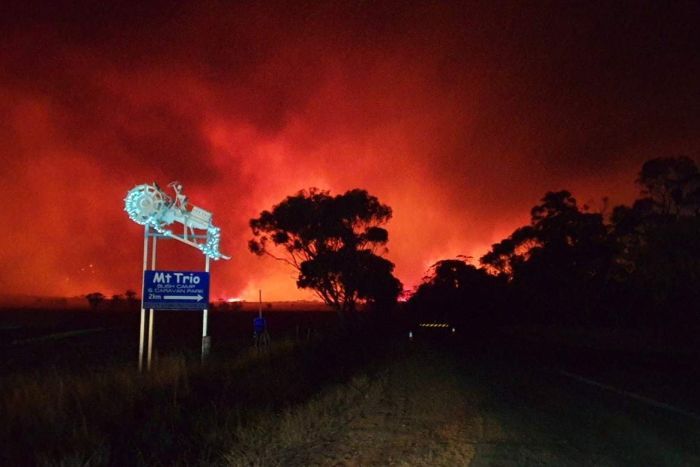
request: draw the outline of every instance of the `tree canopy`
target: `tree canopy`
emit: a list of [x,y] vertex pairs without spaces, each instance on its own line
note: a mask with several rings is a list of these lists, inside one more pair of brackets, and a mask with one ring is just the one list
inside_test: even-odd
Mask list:
[[392,209],[364,190],[354,189],[333,197],[329,192],[312,188],[288,197],[270,210],[263,211],[258,218],[251,219],[250,224],[254,237],[249,243],[249,248],[254,254],[271,256],[288,264],[298,271],[297,287],[311,289],[326,303],[343,315],[354,311],[358,302],[387,305],[395,302],[402,289],[402,285],[393,275],[394,264],[378,254],[386,251],[388,232],[382,227],[391,217]]
[[85,298],[86,298],[89,304],[92,309],[97,309],[100,304],[106,299],[106,296],[100,292],[91,292],[93,293],[86,294]]
[[649,208],[660,214],[680,216],[685,215],[700,215],[700,173],[694,161],[687,157],[681,156],[679,157],[664,157],[652,159],[644,163],[637,179],[637,183],[641,188],[641,194],[646,197],[640,201]]
[[480,259],[482,264],[494,273],[507,275],[512,279],[517,279],[530,273],[545,274],[552,278],[566,276],[576,273],[582,276],[591,277],[599,273],[598,269],[604,265],[591,260],[604,254],[606,250],[606,228],[601,214],[582,211],[578,206],[576,199],[567,191],[547,192],[539,204],[532,208],[530,225],[516,229],[511,236],[492,246],[491,250]]
[[453,325],[478,324],[483,325],[492,323],[503,298],[502,281],[469,263],[466,257],[461,256],[456,258],[441,260],[431,266],[428,273],[409,300],[409,305],[414,314],[421,320],[436,320],[445,321]]
[[567,191],[547,192],[539,204],[531,208],[531,224],[516,229],[511,236],[492,246],[491,250],[480,259],[482,265],[491,272],[507,278],[530,308],[545,316],[576,308],[578,314],[596,307],[598,298],[591,290],[599,288],[606,279],[609,272],[612,250],[603,217],[600,213],[592,213],[580,208],[575,198]]
[[640,303],[659,307],[663,306],[680,310],[691,310],[693,304],[700,303],[700,263],[697,259],[700,255],[700,173],[695,162],[687,157],[664,157],[650,160],[644,163],[637,179],[641,197],[630,206],[618,206],[613,210],[611,234],[616,246],[614,279],[632,290]]
[[548,192],[532,210],[530,223],[517,229],[507,238],[495,244],[481,259],[481,264],[491,273],[507,279],[510,289],[517,292],[524,309],[532,310],[547,322],[569,318],[580,322],[594,318],[616,322],[635,319],[649,323],[672,320],[667,310],[673,310],[676,322],[689,321],[692,308],[700,302],[700,220],[700,172],[695,162],[687,157],[664,157],[649,160],[642,165],[636,181],[640,189],[640,197],[630,206],[616,206],[609,218],[580,207],[569,191]]

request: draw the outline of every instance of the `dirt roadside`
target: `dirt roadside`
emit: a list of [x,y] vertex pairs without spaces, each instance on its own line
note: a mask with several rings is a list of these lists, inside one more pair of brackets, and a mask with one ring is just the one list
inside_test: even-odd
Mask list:
[[[491,446],[507,439],[496,419],[480,412],[482,395],[476,390],[464,386],[454,361],[441,352],[419,351],[393,364],[372,378],[360,377],[346,385],[327,391],[314,401],[244,430],[239,435],[237,446],[226,457],[227,465],[295,466],[471,466],[480,446]],[[266,442],[259,442],[264,435]]]
[[352,410],[358,413],[328,442],[314,450],[307,459],[309,465],[365,466],[378,465],[469,465],[475,454],[474,439],[496,434],[499,428],[493,424],[486,426],[483,418],[477,411],[478,405],[475,394],[465,393],[456,377],[449,361],[440,360],[435,354],[409,358],[389,368],[376,383],[380,386]]
[[374,377],[362,377],[323,393],[315,400],[241,431],[236,447],[226,457],[227,465],[360,467],[364,466],[534,466],[700,465],[700,458],[692,438],[699,428],[636,405],[609,398],[566,381],[549,379],[531,369],[499,368],[489,364],[467,364],[444,351],[424,347],[396,361]]

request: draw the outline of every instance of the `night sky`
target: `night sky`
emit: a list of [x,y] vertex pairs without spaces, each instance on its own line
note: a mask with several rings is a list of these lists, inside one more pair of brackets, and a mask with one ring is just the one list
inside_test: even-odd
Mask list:
[[[140,287],[143,232],[123,211],[123,197],[137,183],[181,181],[192,203],[214,212],[215,223],[222,227],[222,250],[234,259],[213,264],[212,298],[241,296],[254,300],[259,289],[271,300],[313,297],[296,289],[293,271],[269,258],[259,258],[247,252],[248,220],[289,195],[312,186],[338,193],[356,187],[364,188],[394,209],[387,255],[407,289],[416,284],[435,260],[463,254],[477,257],[529,219],[529,209],[549,190],[570,189],[580,202],[600,210],[607,195],[611,205],[630,202],[638,193],[633,180],[643,161],[656,156],[700,155],[700,2],[550,2],[418,3],[351,2],[202,2],[181,6],[117,2],[121,6],[52,2],[16,8],[0,6],[0,192],[3,198],[0,251],[0,294],[78,295],[98,290],[109,295]],[[202,267],[202,255],[172,241],[160,245],[163,269]]]

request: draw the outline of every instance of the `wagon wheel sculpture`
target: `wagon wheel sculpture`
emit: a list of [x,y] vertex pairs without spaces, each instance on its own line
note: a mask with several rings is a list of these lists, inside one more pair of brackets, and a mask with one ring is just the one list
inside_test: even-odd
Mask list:
[[[211,223],[211,213],[194,205],[191,210],[188,209],[187,198],[182,192],[182,186],[175,181],[172,185],[176,193],[176,201],[161,190],[157,184],[144,184],[136,186],[128,192],[125,201],[125,210],[131,219],[138,224],[155,229],[159,234],[176,240],[198,249],[209,258],[216,260],[231,258],[219,252],[220,234],[220,229]],[[165,228],[175,222],[179,223],[192,231],[198,229],[206,231],[206,242],[197,241],[194,235],[180,234]]]
[[154,186],[145,184],[134,187],[129,191],[125,200],[125,209],[132,220],[140,225],[144,225],[158,221],[162,215],[168,208],[172,201],[160,190]]

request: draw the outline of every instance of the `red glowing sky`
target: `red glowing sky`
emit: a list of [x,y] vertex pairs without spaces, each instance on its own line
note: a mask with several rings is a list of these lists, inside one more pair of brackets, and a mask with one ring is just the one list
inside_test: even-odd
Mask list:
[[[416,284],[435,260],[462,254],[477,257],[528,219],[529,210],[547,190],[568,189],[581,201],[600,208],[603,195],[614,203],[629,202],[636,194],[634,176],[644,159],[664,155],[700,155],[700,111],[699,4],[616,7],[603,4],[521,6],[519,1],[498,7],[435,3],[303,2],[236,4],[215,1],[174,8],[170,3],[118,6],[53,2],[1,12],[0,77],[0,192],[4,199],[0,254],[0,290],[5,294],[77,295],[97,290],[110,294],[140,287],[142,230],[122,212],[125,192],[141,182],[181,180],[192,203],[212,211],[223,231],[221,248],[234,259],[213,264],[212,297],[253,296],[260,287],[269,300],[311,297],[296,290],[293,272],[272,260],[255,257],[247,251],[248,220],[298,190],[312,186],[339,192],[360,186],[393,207],[388,257],[407,288]],[[179,245],[162,245],[162,268],[197,268],[202,256]]]

